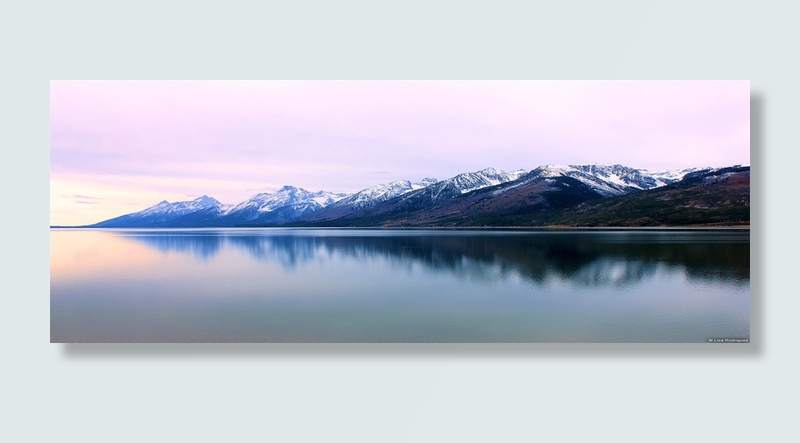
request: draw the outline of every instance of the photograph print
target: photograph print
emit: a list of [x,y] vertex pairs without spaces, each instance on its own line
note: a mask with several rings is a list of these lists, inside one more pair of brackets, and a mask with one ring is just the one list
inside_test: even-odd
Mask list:
[[50,343],[551,343],[749,343],[750,334],[750,81],[364,81],[52,81],[50,88]]

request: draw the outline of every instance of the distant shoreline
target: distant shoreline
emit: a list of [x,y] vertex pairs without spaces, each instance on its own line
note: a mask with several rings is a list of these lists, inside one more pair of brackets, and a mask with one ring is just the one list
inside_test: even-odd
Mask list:
[[104,227],[82,226],[50,226],[49,229],[81,229],[114,231],[115,230],[163,230],[174,231],[230,229],[232,230],[243,229],[285,229],[308,230],[312,229],[323,230],[446,230],[454,231],[481,230],[530,231],[700,231],[729,230],[750,231],[750,225],[732,225],[726,226],[715,225],[711,226],[671,226],[649,227],[582,227],[560,226],[460,226],[456,227],[436,226],[427,227],[423,226],[405,227],[358,226],[342,227],[296,226],[238,226],[232,227],[228,226],[190,227]]

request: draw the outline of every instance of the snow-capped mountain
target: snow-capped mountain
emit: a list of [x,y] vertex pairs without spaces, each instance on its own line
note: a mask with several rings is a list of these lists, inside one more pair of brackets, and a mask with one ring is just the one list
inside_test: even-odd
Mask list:
[[136,227],[161,226],[183,216],[201,211],[213,210],[218,212],[222,212],[228,209],[231,205],[225,205],[213,198],[204,195],[193,200],[171,203],[165,200],[141,211],[110,219],[99,223],[93,226],[102,227]]
[[[394,182],[393,186],[369,188],[364,190],[361,196],[353,195],[353,201],[364,201],[364,205],[359,208],[343,204],[351,198],[341,200],[342,206],[338,203],[316,213],[300,218],[301,222],[308,222],[327,221],[350,217],[350,215],[383,217],[386,213],[406,213],[426,210],[441,202],[458,197],[469,192],[513,181],[524,175],[525,171],[520,169],[509,173],[492,167],[475,172],[463,173],[442,181],[426,180],[419,184],[419,189],[407,190],[407,186],[402,182]],[[384,199],[366,200],[373,194],[379,194],[388,188],[405,190],[394,197]]]
[[337,201],[347,196],[347,194],[335,193],[324,191],[312,192],[292,186],[285,186],[274,193],[259,193],[234,206],[222,214],[221,221],[227,225],[255,224],[268,223],[281,223],[293,220],[306,214],[316,211]]
[[395,181],[389,183],[381,184],[368,188],[362,190],[338,201],[331,205],[331,208],[336,207],[348,207],[354,209],[359,209],[373,205],[412,191],[426,187],[439,181],[433,178],[425,178],[421,182],[413,183],[407,180]]
[[439,180],[435,178],[428,177],[423,179],[419,182],[413,183],[411,185],[411,190],[415,190],[423,188],[434,184],[439,182]]
[[491,167],[479,171],[459,174],[450,178],[436,183],[424,189],[425,193],[429,195],[432,201],[438,201],[450,198],[476,190],[497,185],[515,180],[521,177],[526,171],[522,169],[507,172]]
[[[551,165],[535,169],[516,180],[459,194],[449,190],[441,190],[438,184],[397,197],[364,210],[356,211],[336,219],[322,222],[322,226],[379,226],[390,227],[423,226],[542,226],[557,220],[559,225],[570,225],[569,219],[559,219],[559,214],[575,211],[583,217],[579,208],[585,203],[623,199],[634,199],[645,194],[645,208],[666,208],[671,211],[677,211],[671,201],[661,201],[659,195],[648,201],[646,197],[663,188],[668,195],[672,192],[680,193],[695,186],[716,183],[723,189],[692,190],[698,195],[719,192],[724,195],[726,185],[733,189],[729,206],[744,205],[745,209],[739,212],[746,213],[748,197],[740,191],[749,187],[749,167],[695,170],[650,172],[616,165],[557,166]],[[604,216],[613,224],[637,223],[646,224],[652,222],[640,212],[636,220],[628,220],[630,213],[615,214],[613,209]],[[745,220],[747,215],[733,214],[741,208],[731,211],[725,208],[727,215],[714,221],[720,223]],[[711,218],[709,214],[696,216],[691,223],[700,223]],[[717,208],[714,203],[701,203],[709,208]],[[680,177],[684,178],[671,184],[662,184]],[[687,210],[677,209],[679,213]]]
[[320,211],[315,212],[304,218],[304,220],[311,220],[315,221],[335,219],[353,212],[367,208],[416,190],[425,188],[439,182],[434,178],[424,178],[422,181],[413,183],[407,180],[395,181],[374,186],[364,189],[329,205]]
[[204,195],[191,201],[187,201],[170,203],[165,200],[144,210],[135,214],[143,217],[156,214],[161,214],[178,216],[183,215],[200,210],[221,205],[216,199]]
[[587,185],[603,196],[607,197],[625,194],[636,191],[645,190],[667,185],[678,181],[688,174],[694,172],[711,170],[711,168],[692,168],[679,170],[650,171],[643,169],[636,169],[620,165],[586,164],[588,165],[546,165],[535,169],[529,173],[528,177],[569,177],[574,178]]
[[301,211],[309,208],[318,209],[331,204],[347,196],[347,194],[340,194],[323,191],[311,192],[304,189],[291,186],[284,186],[274,193],[259,193],[240,203],[234,206],[227,211],[226,215],[231,214],[250,212],[258,213],[271,212],[284,207],[291,207]]
[[94,227],[191,227],[255,225],[284,223],[318,210],[348,195],[323,191],[313,192],[291,186],[285,186],[274,193],[259,193],[236,205],[226,205],[206,195],[191,201],[171,203],[164,201],[138,212],[121,216],[95,224]]
[[285,186],[273,193],[259,193],[238,204],[226,205],[206,195],[190,201],[170,203],[165,200],[144,210],[97,223],[94,227],[197,227],[268,226],[281,224],[339,226],[422,225],[459,219],[472,223],[482,223],[500,220],[522,220],[526,214],[538,211],[562,210],[584,202],[652,190],[674,184],[693,183],[698,180],[717,181],[730,178],[736,184],[745,169],[749,175],[749,165],[721,168],[691,168],[679,170],[652,171],[617,165],[588,164],[584,165],[545,165],[528,172],[522,169],[507,172],[493,168],[460,174],[442,181],[430,178],[414,183],[404,179],[369,187],[351,195],[321,191],[313,192],[293,186]]
[[413,183],[407,180],[395,181],[374,186],[364,189],[356,193],[346,197],[330,205],[326,209],[326,214],[321,214],[326,217],[333,215],[369,207],[407,193],[430,186],[439,182],[434,178],[425,178],[419,182]]

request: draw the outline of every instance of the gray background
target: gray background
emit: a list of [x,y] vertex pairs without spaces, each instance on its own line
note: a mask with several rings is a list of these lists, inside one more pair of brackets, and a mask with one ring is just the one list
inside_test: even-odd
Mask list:
[[[797,154],[798,52],[797,2],[672,2],[611,1],[513,2],[291,2],[137,2],[7,3],[2,14],[2,125],[5,254],[2,279],[8,283],[0,302],[0,339],[3,345],[0,441],[330,441],[518,441],[542,438],[548,441],[797,441],[796,425],[798,292],[792,284],[796,193],[794,172]],[[51,79],[750,79],[752,95],[752,342],[748,345],[110,345],[61,345],[49,343],[48,221],[49,83]]]

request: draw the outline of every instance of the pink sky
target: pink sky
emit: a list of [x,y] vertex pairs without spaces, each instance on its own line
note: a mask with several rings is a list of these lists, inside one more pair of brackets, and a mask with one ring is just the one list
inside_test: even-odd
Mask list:
[[653,170],[749,163],[749,81],[206,81],[50,81],[51,146],[50,150],[51,224],[86,224],[142,209],[163,200],[187,200],[206,194],[226,203],[237,203],[256,193],[273,191],[284,185],[337,192],[354,192],[369,186],[395,180],[441,179],[491,166],[506,170],[531,169],[544,164],[612,163]]

